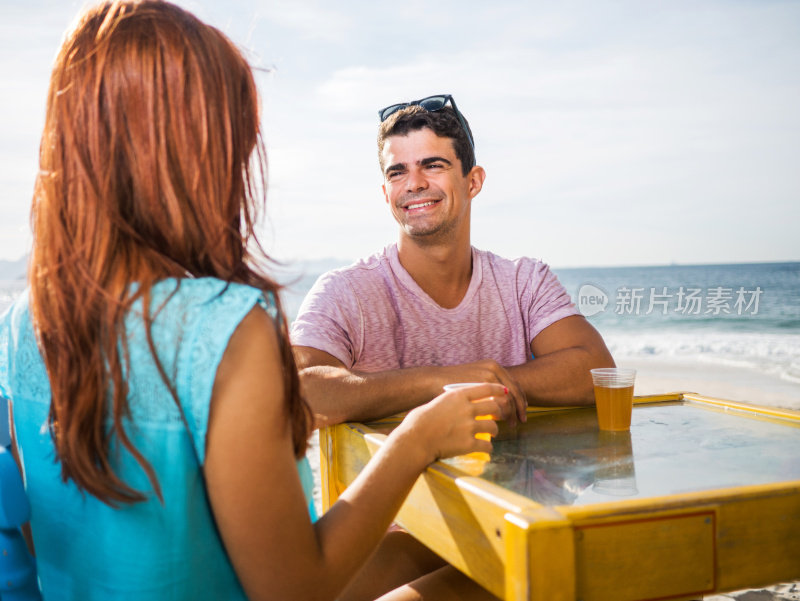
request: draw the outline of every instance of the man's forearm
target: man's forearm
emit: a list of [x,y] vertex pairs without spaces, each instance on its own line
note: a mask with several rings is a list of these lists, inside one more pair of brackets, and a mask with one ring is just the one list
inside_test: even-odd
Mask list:
[[353,372],[345,368],[323,365],[301,368],[300,375],[305,395],[316,417],[318,427],[349,421],[367,421],[406,411],[430,400],[442,392],[435,368],[424,367],[368,373]]
[[492,360],[483,360],[467,364],[450,366],[415,367],[372,373],[353,372],[343,367],[324,365],[307,366],[299,371],[306,397],[316,415],[317,427],[349,421],[367,421],[406,411],[431,400],[442,393],[444,384],[462,382],[497,383],[506,387],[509,392],[503,399],[498,399],[504,419],[525,419],[525,403],[524,396],[506,370]]
[[529,405],[589,405],[595,403],[590,369],[601,367],[613,367],[615,362],[605,348],[592,351],[583,347],[573,347],[559,350],[536,358],[524,364],[507,368],[526,395]]

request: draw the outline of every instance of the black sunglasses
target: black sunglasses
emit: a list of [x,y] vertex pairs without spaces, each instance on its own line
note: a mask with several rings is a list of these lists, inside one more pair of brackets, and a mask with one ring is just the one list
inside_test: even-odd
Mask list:
[[413,105],[417,105],[430,112],[435,112],[444,108],[449,101],[457,117],[462,128],[466,134],[474,155],[475,149],[473,138],[464,118],[458,109],[452,95],[447,94],[431,96],[418,100],[390,105],[378,111],[381,122],[385,121],[388,117],[398,111]]

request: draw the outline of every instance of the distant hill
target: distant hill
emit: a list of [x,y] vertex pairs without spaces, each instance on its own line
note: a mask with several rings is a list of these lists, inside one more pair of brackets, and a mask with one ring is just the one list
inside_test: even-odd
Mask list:
[[0,260],[0,280],[12,280],[25,279],[26,275],[28,256],[26,255],[15,261]]

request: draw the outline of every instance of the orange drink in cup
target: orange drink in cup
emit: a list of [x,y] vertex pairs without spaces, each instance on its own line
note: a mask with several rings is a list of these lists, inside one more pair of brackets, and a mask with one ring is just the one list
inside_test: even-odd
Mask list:
[[632,369],[616,368],[591,369],[599,426],[601,430],[612,431],[626,431],[630,430],[634,383],[636,371]]
[[[466,388],[483,385],[480,383],[455,383],[442,386],[445,391],[451,391],[463,388]],[[491,441],[491,435],[487,433],[479,433],[475,435],[478,439],[487,441]],[[477,416],[476,419],[479,420],[486,420],[493,419],[488,415],[483,416]]]
[[[497,440],[503,440],[516,439],[518,434],[517,427],[517,423],[511,423],[505,420],[497,420],[498,429],[498,433],[494,438]],[[485,383],[452,383],[444,386],[444,390],[447,391],[482,385]],[[491,436],[486,433],[480,433],[475,436],[482,440],[491,440]],[[492,416],[477,416],[478,420],[492,419]]]
[[[481,467],[480,471],[482,471],[482,465],[490,460],[490,457],[488,453],[480,452],[476,452],[463,456],[466,458],[477,461],[481,463]],[[444,385],[443,389],[447,392],[463,388],[467,388],[482,385],[482,383],[454,383],[452,384]],[[474,436],[480,440],[491,441],[491,435],[487,433],[478,433]],[[476,420],[488,420],[493,418],[488,415],[476,416]]]

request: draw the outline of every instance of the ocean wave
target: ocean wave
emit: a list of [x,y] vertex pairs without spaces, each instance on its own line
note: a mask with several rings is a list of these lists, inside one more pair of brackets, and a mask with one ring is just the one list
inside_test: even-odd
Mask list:
[[800,319],[790,319],[786,320],[780,320],[775,322],[774,327],[779,329],[783,329],[800,330]]
[[796,361],[798,362],[793,362],[781,376],[784,379],[791,382],[800,384],[800,361]]
[[794,383],[800,383],[800,333],[710,332],[666,332],[661,329],[635,332],[608,332],[603,335],[612,354],[616,356],[689,360],[731,367],[750,369],[773,375]]

